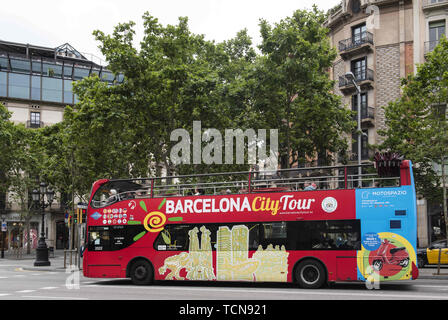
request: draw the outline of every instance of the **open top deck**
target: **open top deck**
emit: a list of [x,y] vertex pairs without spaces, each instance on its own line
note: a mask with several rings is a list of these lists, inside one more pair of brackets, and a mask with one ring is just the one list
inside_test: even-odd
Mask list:
[[100,180],[94,183],[92,190],[93,195],[90,203],[93,208],[100,208],[122,200],[142,198],[193,196],[278,192],[367,188],[392,187],[410,184],[409,161],[404,161],[393,165],[391,170],[384,171],[378,163],[357,165],[310,167],[283,169],[272,171],[251,171],[188,175],[126,179]]

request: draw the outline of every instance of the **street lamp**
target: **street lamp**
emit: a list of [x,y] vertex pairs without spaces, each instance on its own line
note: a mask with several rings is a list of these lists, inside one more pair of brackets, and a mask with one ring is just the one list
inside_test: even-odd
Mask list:
[[357,92],[357,129],[358,133],[357,144],[357,151],[358,171],[358,187],[361,187],[361,139],[362,135],[361,126],[361,92],[360,87],[356,84],[356,80],[354,75],[352,72],[348,72],[344,75],[347,81],[351,81],[355,88]]
[[50,262],[48,258],[48,248],[46,244],[44,227],[45,209],[50,206],[53,201],[54,197],[54,190],[47,189],[47,185],[43,182],[41,182],[38,190],[36,189],[32,191],[32,199],[36,206],[36,207],[40,207],[42,216],[41,234],[38,242],[38,246],[36,249],[36,259],[33,266],[50,266]]

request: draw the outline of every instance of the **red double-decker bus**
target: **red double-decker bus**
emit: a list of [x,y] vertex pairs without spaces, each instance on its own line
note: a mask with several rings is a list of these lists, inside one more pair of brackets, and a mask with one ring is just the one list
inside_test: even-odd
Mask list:
[[357,166],[341,166],[279,170],[275,173],[257,172],[244,172],[136,179],[100,180],[93,184],[87,215],[87,237],[83,260],[83,276],[95,278],[131,278],[134,284],[148,284],[155,280],[251,281],[262,282],[293,282],[304,288],[318,288],[329,282],[344,281],[365,281],[373,277],[377,281],[417,279],[416,252],[417,224],[415,191],[411,161],[402,161],[390,177],[379,176],[373,165],[363,165],[361,176]]

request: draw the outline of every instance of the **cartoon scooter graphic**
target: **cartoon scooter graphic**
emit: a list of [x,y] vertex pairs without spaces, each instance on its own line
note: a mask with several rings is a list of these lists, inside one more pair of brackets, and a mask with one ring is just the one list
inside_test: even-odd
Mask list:
[[373,261],[372,266],[375,271],[380,271],[383,267],[384,264],[394,265],[398,265],[404,268],[408,266],[410,260],[409,255],[405,247],[395,247],[386,239],[384,239],[381,244],[377,251],[377,255]]

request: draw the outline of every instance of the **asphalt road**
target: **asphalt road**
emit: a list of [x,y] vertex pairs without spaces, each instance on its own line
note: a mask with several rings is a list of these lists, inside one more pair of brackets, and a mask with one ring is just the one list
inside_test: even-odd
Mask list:
[[[18,261],[9,260],[0,262],[0,300],[125,300],[219,300],[224,301],[249,300],[255,303],[258,300],[383,300],[448,300],[448,280],[436,279],[420,279],[413,281],[389,282],[380,283],[380,289],[367,289],[364,283],[337,283],[328,288],[316,290],[304,290],[289,284],[216,283],[190,282],[158,282],[149,286],[134,286],[128,279],[91,279],[83,277],[82,273],[58,271],[28,270]],[[443,270],[448,273],[448,268]]]

